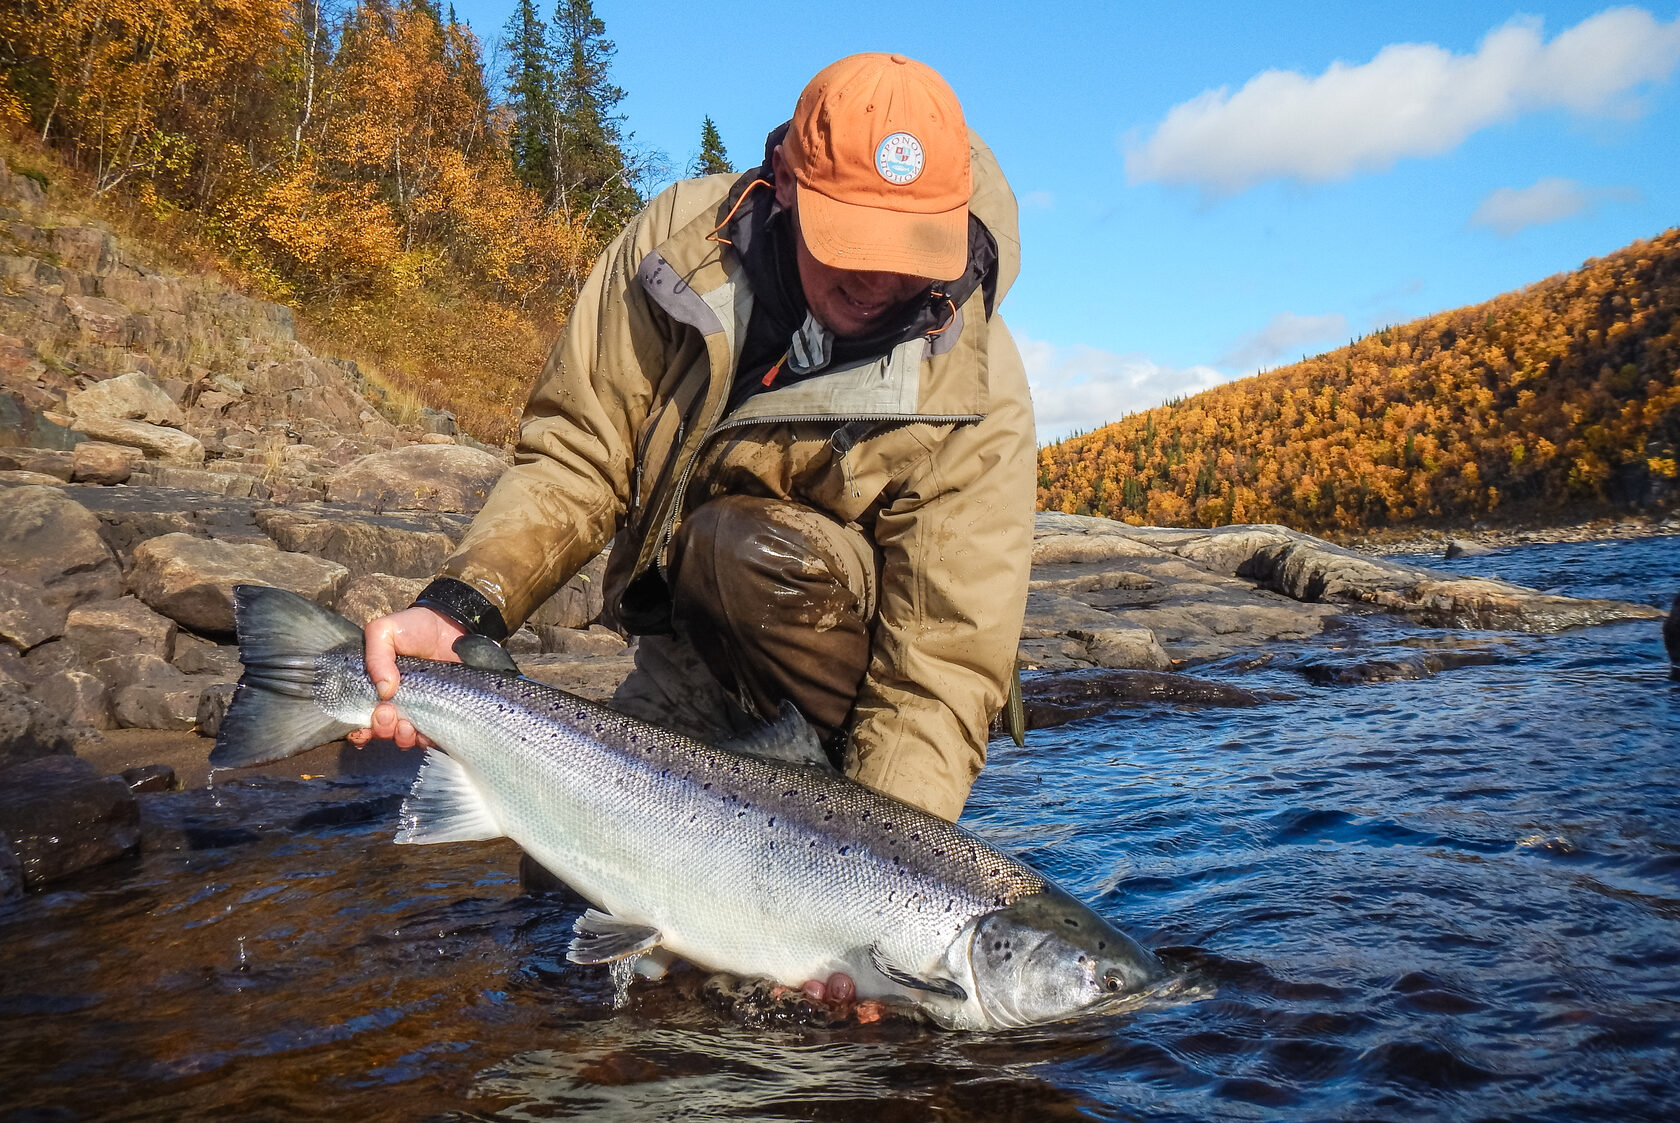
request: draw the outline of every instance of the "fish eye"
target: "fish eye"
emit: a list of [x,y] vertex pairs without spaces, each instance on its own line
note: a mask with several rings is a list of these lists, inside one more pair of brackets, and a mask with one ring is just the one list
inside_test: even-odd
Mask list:
[[1119,980],[1111,975],[1106,977],[1106,989],[1111,993],[1116,993],[1121,989]]

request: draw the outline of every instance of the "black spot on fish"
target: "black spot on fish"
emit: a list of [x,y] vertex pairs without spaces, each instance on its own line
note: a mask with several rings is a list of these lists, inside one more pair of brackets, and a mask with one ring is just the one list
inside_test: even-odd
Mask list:
[[708,791],[712,788],[712,782],[708,782],[703,785],[703,790]]
[[1079,926],[1078,922],[1072,918],[1064,918],[1064,923],[1077,930]]
[[1106,942],[1100,940],[1097,945],[1099,950],[1106,950]]
[[844,855],[848,854],[850,849],[849,845],[845,846],[841,846],[838,851],[839,855]]
[[767,826],[771,827],[775,826],[776,821],[775,817],[771,816],[768,821]]

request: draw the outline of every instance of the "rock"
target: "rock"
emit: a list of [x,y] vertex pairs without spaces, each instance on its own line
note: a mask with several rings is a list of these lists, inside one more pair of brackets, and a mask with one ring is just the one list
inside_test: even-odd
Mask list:
[[10,490],[0,508],[0,572],[23,584],[42,587],[42,602],[61,610],[92,600],[113,598],[121,594],[122,580],[114,557],[99,536],[99,520],[56,487],[23,487]]
[[158,655],[140,653],[110,655],[93,664],[91,669],[113,691],[139,685],[167,689],[184,689],[188,681],[188,676]]
[[458,445],[415,445],[364,456],[327,478],[327,500],[375,510],[419,510],[453,512],[477,512],[507,465],[500,458],[480,450]]
[[352,578],[345,585],[337,600],[336,610],[356,624],[363,625],[375,618],[409,607],[428,582],[423,578],[399,577],[376,573]]
[[236,691],[236,684],[227,682],[218,682],[206,687],[200,696],[196,716],[197,730],[201,736],[213,738],[217,735],[221,723]]
[[1454,538],[1449,540],[1445,552],[1444,557],[1449,560],[1464,557],[1478,557],[1492,554],[1492,550],[1471,540]]
[[0,767],[54,755],[66,755],[74,752],[78,732],[40,701],[25,694],[21,688],[14,686],[0,686]]
[[380,574],[411,578],[431,578],[452,551],[456,540],[465,531],[468,519],[452,518],[442,526],[437,516],[359,513],[316,506],[300,509],[271,508],[257,512],[255,521],[282,549],[309,554],[342,564],[354,574]]
[[238,658],[237,646],[231,645],[219,645],[187,633],[177,635],[175,653],[171,661],[177,669],[188,675],[211,675],[220,680],[231,682],[237,680],[243,671]]
[[63,634],[65,629],[66,611],[64,606],[46,603],[44,586],[32,581],[20,580],[4,572],[0,572],[0,640],[23,652]]
[[176,533],[144,541],[135,550],[130,582],[137,595],[151,607],[201,635],[227,635],[234,627],[232,589],[235,584],[264,584],[284,588],[326,605],[333,603],[348,573],[344,566],[262,545],[241,545]]
[[503,643],[504,648],[512,655],[519,656],[541,654],[544,650],[544,642],[531,627],[525,626],[512,633]]
[[5,834],[19,860],[26,888],[34,889],[121,857],[137,846],[140,836],[140,810],[133,794],[120,778],[101,776],[91,763],[72,757],[49,757],[0,770],[0,832]]
[[115,691],[112,697],[112,711],[117,727],[124,728],[172,730],[191,730],[197,727],[201,699],[210,683],[193,683],[187,676],[181,676],[188,681],[186,686],[173,689],[165,686],[139,685],[124,687]]
[[144,454],[139,448],[94,440],[82,441],[73,451],[71,481],[99,485],[115,485],[124,483],[130,478],[136,466],[144,461]]
[[534,629],[542,643],[542,650],[546,653],[581,655],[620,656],[626,654],[629,648],[626,640],[616,632],[597,624],[584,630],[569,628],[540,626]]
[[154,611],[135,596],[130,595],[111,600],[84,604],[70,611],[63,633],[67,641],[80,652],[84,661],[91,665],[112,655],[147,655],[166,661],[173,659],[178,631],[176,622]]
[[234,542],[271,544],[271,540],[255,525],[254,513],[262,504],[248,498],[227,498],[131,484],[120,488],[73,488],[64,493],[98,517],[101,535],[127,569],[132,567],[132,552],[141,541],[177,532]]
[[1117,669],[1168,670],[1173,662],[1157,641],[1153,632],[1144,627],[1107,627],[1090,631],[1075,629],[1069,633],[1071,638],[1085,643],[1087,656],[1094,665],[1100,668]]
[[0,199],[32,210],[45,204],[45,194],[41,185],[28,176],[10,171],[4,160],[0,158]]
[[533,611],[528,621],[542,635],[545,628],[575,629],[586,628],[600,618],[604,605],[604,578],[608,553],[604,551],[588,563],[570,580]]
[[9,447],[0,450],[0,468],[15,474],[14,479],[20,479],[25,474],[47,476],[51,486],[72,480],[74,450],[68,450]]
[[205,449],[200,441],[178,430],[138,421],[118,420],[99,417],[85,417],[74,420],[72,428],[96,440],[138,448],[148,455],[169,463],[190,466],[200,466],[205,461]]
[[0,832],[0,904],[22,895],[24,891],[24,884],[21,864],[9,841],[4,834]]
[[139,421],[178,428],[185,422],[180,406],[170,393],[144,374],[134,372],[99,382],[84,391],[68,395],[66,405],[73,417]]
[[99,676],[88,671],[66,668],[45,675],[32,687],[32,696],[70,724],[98,730],[107,730],[114,727],[109,688]]
[[57,477],[46,473],[23,470],[0,470],[0,486],[11,488],[27,486],[51,486],[64,482]]
[[128,786],[130,791],[136,794],[167,792],[181,790],[181,784],[173,768],[163,764],[149,764],[126,769],[120,774],[121,778]]
[[1677,594],[1669,614],[1664,623],[1662,633],[1666,650],[1671,663],[1680,666],[1680,594]]
[[[1148,671],[1083,670],[1068,673],[1022,677],[1022,695],[1029,729],[1047,728],[1132,706],[1168,704],[1191,708],[1250,707],[1288,698],[1284,695],[1262,694],[1186,675]],[[994,723],[994,733],[1002,733],[1001,718]]]

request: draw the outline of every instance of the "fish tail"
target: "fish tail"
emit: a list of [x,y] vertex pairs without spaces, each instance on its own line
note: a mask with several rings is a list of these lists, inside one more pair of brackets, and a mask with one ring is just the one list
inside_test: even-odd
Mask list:
[[331,649],[362,641],[362,631],[348,620],[295,593],[267,586],[237,585],[233,591],[239,654],[244,671],[228,710],[220,724],[215,745],[209,757],[212,767],[240,767],[276,761],[337,738],[359,727],[325,712],[315,699],[316,657]]

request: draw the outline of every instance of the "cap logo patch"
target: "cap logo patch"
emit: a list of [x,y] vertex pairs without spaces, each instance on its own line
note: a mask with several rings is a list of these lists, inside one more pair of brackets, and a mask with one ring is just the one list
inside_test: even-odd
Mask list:
[[890,134],[880,142],[875,155],[875,165],[878,172],[887,182],[901,186],[913,182],[923,171],[925,158],[921,143],[912,135],[903,131]]

